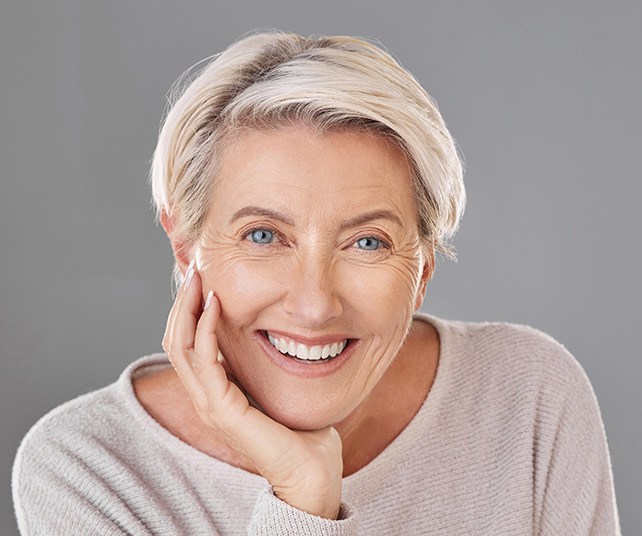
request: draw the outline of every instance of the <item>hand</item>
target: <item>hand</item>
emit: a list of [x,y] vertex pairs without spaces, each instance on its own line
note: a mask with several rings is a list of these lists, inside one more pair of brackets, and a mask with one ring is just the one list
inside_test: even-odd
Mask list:
[[277,497],[295,507],[314,515],[330,519],[337,519],[341,500],[342,457],[340,436],[333,427],[312,431],[294,431],[275,421],[250,404],[247,397],[229,377],[221,361],[215,331],[220,315],[220,302],[210,291],[205,309],[202,308],[202,286],[200,277],[191,264],[169,316],[162,346],[193,402],[200,419],[226,441],[237,452],[250,459],[261,475],[267,479]]

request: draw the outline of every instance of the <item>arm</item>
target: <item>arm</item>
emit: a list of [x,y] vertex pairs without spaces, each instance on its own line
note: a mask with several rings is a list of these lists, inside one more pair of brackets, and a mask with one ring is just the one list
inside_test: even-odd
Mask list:
[[604,428],[595,394],[585,373],[572,357],[568,355],[570,368],[559,372],[566,377],[561,409],[547,411],[544,406],[538,424],[538,444],[534,450],[536,471],[535,478],[535,533],[543,535],[565,534],[587,536],[611,536],[620,534],[620,530],[609,454]]
[[330,520],[309,514],[293,507],[276,497],[271,490],[266,490],[258,498],[248,530],[248,536],[267,536],[296,534],[334,536],[348,536],[356,534],[357,523],[355,511],[342,504],[336,520]]

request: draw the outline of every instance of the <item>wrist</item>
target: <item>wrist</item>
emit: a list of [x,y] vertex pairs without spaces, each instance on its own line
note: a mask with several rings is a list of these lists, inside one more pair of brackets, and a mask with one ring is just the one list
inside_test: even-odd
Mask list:
[[288,489],[284,489],[277,487],[272,488],[274,495],[291,506],[315,516],[330,520],[338,520],[341,504],[341,477],[338,481],[316,485],[306,485],[304,490]]

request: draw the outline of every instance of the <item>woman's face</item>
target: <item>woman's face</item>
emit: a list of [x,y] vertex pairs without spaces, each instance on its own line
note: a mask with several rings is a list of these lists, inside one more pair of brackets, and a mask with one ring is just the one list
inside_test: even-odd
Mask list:
[[251,132],[240,137],[225,150],[212,203],[204,224],[202,238],[193,252],[202,278],[204,294],[213,289],[221,304],[221,315],[216,332],[220,348],[234,377],[269,416],[293,429],[315,429],[337,423],[352,413],[371,391],[395,357],[407,333],[413,313],[421,303],[431,264],[424,259],[419,239],[417,216],[407,159],[399,149],[379,137],[357,132],[314,133],[302,126]]

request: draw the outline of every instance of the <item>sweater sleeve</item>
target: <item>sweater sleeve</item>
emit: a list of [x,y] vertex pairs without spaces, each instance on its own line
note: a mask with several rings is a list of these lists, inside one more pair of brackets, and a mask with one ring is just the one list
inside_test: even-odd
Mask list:
[[355,510],[342,503],[338,520],[330,520],[309,514],[289,505],[274,495],[272,491],[268,489],[259,495],[248,529],[248,536],[296,536],[305,534],[311,536],[351,536],[357,534],[357,516]]
[[540,402],[539,418],[536,424],[536,444],[534,448],[535,478],[535,533],[543,536],[565,534],[581,536],[612,536],[621,534],[615,497],[612,471],[604,427],[596,397],[584,371],[574,358],[565,351],[564,359],[550,370],[548,382],[561,384],[564,388],[559,391],[559,398]]

